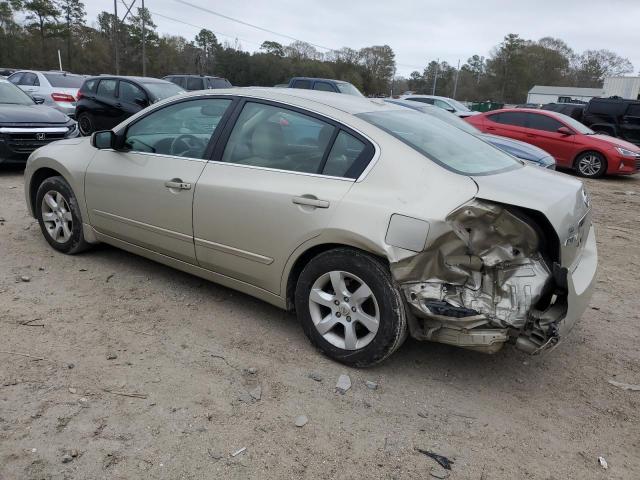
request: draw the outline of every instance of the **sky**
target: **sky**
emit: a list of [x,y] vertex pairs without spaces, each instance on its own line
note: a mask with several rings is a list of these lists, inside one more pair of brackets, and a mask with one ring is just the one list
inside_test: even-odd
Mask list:
[[[233,44],[236,37],[245,51],[256,51],[264,40],[273,40],[283,44],[291,43],[293,38],[331,49],[347,46],[356,49],[373,45],[390,44],[396,55],[397,75],[407,76],[414,70],[422,71],[429,60],[440,59],[454,66],[475,54],[487,57],[492,47],[500,43],[507,33],[516,33],[526,39],[536,40],[548,36],[562,39],[578,53],[591,49],[609,49],[628,59],[634,64],[634,75],[640,71],[640,0],[503,0],[395,0],[391,1],[331,0],[300,1],[286,0],[145,0],[145,6],[151,12],[159,34],[181,35],[191,41],[202,27],[214,31],[221,43],[228,41]],[[114,11],[112,0],[84,0],[90,25],[100,12],[104,10]],[[208,9],[220,14],[276,32],[282,36],[253,28],[193,7],[182,2]],[[122,2],[129,4],[132,0],[117,0],[120,17],[126,10]],[[323,53],[327,48],[317,48]]]

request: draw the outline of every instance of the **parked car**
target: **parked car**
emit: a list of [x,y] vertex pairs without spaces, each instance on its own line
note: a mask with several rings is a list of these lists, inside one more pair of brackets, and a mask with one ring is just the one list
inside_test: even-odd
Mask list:
[[582,123],[583,123],[583,115],[585,107],[585,104],[569,103],[552,103],[541,106],[541,109],[561,113],[570,117]]
[[74,117],[78,91],[85,77],[83,76],[60,71],[45,71],[21,70],[9,75],[8,80],[19,87],[30,95],[35,98],[43,98],[45,105],[55,108],[70,117]]
[[581,121],[595,131],[602,134],[617,137],[640,146],[640,100],[631,100],[619,98],[593,98],[587,104]]
[[233,85],[226,79],[221,77],[200,75],[178,74],[166,76],[163,79],[174,83],[187,91],[203,90],[212,89],[229,88]]
[[640,168],[640,148],[626,141],[605,135],[600,135],[574,119],[561,113],[543,110],[523,109],[503,109],[482,114],[466,119],[483,132],[512,138],[536,145],[553,155],[558,167],[573,169],[582,177],[597,178],[607,174],[635,174]]
[[407,108],[352,96],[292,89],[241,88],[218,94],[195,92],[165,100],[111,130],[96,132],[91,138],[64,142],[37,150],[30,158],[25,173],[25,193],[29,211],[37,218],[47,243],[60,252],[74,254],[97,242],[105,242],[252,295],[285,309],[294,309],[309,340],[333,359],[355,366],[367,366],[386,359],[408,336],[494,353],[510,339],[524,352],[539,353],[566,336],[588,305],[595,281],[597,258],[589,197],[579,180],[527,165],[457,128]]
[[445,97],[429,95],[421,95],[413,94],[411,95],[404,95],[400,97],[401,99],[434,105],[458,116],[459,117],[464,118],[479,114],[479,112],[470,110],[470,109],[461,103],[453,99]]
[[292,77],[288,84],[288,88],[314,90],[346,94],[360,97],[364,96],[362,94],[355,86],[348,82],[339,80],[321,78],[305,77]]
[[13,68],[0,67],[0,76],[4,77],[6,78],[18,70],[14,68]]
[[56,140],[77,137],[78,133],[76,122],[57,110],[43,105],[39,105],[23,91],[8,81],[0,79],[0,164],[24,164],[31,153],[38,148]]
[[109,129],[119,124],[127,118],[154,103],[164,99],[184,92],[185,90],[174,83],[154,78],[146,77],[104,76],[86,78],[78,94],[78,100],[75,112],[81,134],[86,136],[97,130]]
[[530,144],[509,138],[483,133],[472,125],[459,117],[438,107],[413,101],[396,99],[385,99],[385,102],[404,106],[422,112],[452,125],[466,132],[476,136],[489,143],[495,147],[524,161],[543,168],[556,169],[555,160],[550,154],[540,148]]

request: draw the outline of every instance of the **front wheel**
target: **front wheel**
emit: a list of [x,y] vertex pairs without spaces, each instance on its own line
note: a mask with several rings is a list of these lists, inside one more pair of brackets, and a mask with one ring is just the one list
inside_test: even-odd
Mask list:
[[398,289],[394,283],[388,267],[376,258],[358,250],[339,248],[322,253],[311,260],[302,271],[296,285],[295,300],[297,314],[306,335],[315,346],[326,355],[344,364],[361,367],[373,365],[386,359],[403,343],[407,335],[407,324],[404,303]]
[[577,157],[575,161],[575,168],[579,175],[588,178],[600,178],[605,174],[607,167],[607,162],[602,154],[595,152],[584,152]]
[[40,185],[36,194],[35,213],[43,234],[48,243],[55,249],[66,254],[74,254],[85,250],[90,245],[84,240],[82,219],[77,200],[71,188],[65,179],[59,175],[45,179]]

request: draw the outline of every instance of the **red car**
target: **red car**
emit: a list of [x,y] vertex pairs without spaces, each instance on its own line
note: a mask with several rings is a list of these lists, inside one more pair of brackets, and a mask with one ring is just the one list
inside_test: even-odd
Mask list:
[[640,168],[640,147],[623,140],[605,135],[597,134],[577,120],[563,114],[551,111],[531,109],[501,109],[465,118],[465,120],[484,132],[508,137],[535,145],[550,153],[555,159],[558,167],[573,169],[581,176],[595,178],[608,174],[635,174]]

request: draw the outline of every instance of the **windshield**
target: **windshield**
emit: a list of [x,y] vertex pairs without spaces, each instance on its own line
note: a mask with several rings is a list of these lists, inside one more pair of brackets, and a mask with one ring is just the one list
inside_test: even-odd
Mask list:
[[476,137],[435,118],[427,118],[423,113],[407,110],[391,110],[358,114],[357,116],[389,133],[440,165],[459,174],[468,175],[482,175],[491,174],[522,167],[522,163],[511,156],[495,148]]
[[165,83],[155,82],[153,83],[144,83],[145,87],[150,91],[156,101],[162,100],[169,97],[185,92],[185,90],[179,86],[175,84],[169,82]]
[[72,88],[79,89],[84,81],[84,77],[79,75],[68,74],[52,73],[44,73],[45,78],[48,80],[52,87],[67,88]]
[[595,132],[580,122],[571,117],[561,113],[553,112],[558,116],[560,120],[567,124],[570,127],[579,133],[589,135],[595,134]]
[[449,98],[448,97],[446,101],[456,108],[457,111],[462,111],[467,112],[471,111],[470,109],[461,103],[453,99]]
[[356,87],[349,83],[343,82],[337,82],[336,84],[338,89],[340,93],[352,95],[362,97],[363,95]]
[[0,104],[34,105],[34,101],[25,93],[21,89],[6,81],[0,81]]

